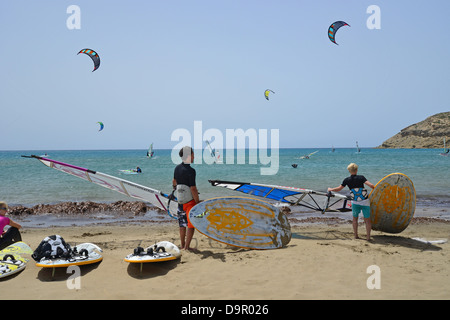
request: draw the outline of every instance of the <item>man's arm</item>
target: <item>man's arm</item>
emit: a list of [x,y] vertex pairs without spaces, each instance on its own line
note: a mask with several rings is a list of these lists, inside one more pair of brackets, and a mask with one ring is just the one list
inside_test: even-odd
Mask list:
[[365,184],[369,186],[370,188],[374,189],[375,187],[372,183],[367,180],[366,180]]
[[200,202],[199,197],[198,190],[196,186],[191,186],[190,189],[193,197],[196,203],[199,203]]
[[341,185],[340,186],[333,188],[328,188],[328,191],[337,192],[341,191],[344,187],[345,186]]

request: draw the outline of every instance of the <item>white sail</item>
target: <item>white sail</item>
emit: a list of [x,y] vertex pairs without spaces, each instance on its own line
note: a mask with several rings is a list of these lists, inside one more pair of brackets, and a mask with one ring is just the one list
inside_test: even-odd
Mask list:
[[177,214],[178,205],[176,200],[169,200],[169,195],[155,189],[109,175],[99,172],[65,163],[50,159],[33,155],[28,158],[35,158],[48,167],[52,168],[65,173],[75,176],[84,180],[101,186],[120,193],[127,196],[149,203],[163,210],[166,210],[172,217]]

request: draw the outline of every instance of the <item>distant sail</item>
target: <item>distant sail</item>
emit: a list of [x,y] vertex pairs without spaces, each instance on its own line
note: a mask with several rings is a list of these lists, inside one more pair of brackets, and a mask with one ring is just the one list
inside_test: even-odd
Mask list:
[[154,154],[153,148],[153,144],[152,142],[147,152],[147,156],[148,158],[152,158]]
[[268,99],[269,101],[269,96],[270,92],[274,93],[275,95],[275,92],[269,89],[266,89],[264,93],[264,95],[267,101]]
[[214,163],[221,163],[220,156],[221,155],[217,152],[216,154],[216,150],[212,148],[212,147],[209,141],[207,140],[205,140],[206,143],[209,150],[211,156],[214,160]]
[[337,31],[343,26],[349,26],[346,22],[342,21],[337,21],[335,22],[329,26],[328,31],[328,36],[331,42],[337,44],[335,40],[335,36]]
[[446,140],[444,136],[443,141],[444,145],[444,149],[442,153],[440,153],[440,155],[445,156],[449,156],[450,152],[449,154],[450,149],[446,147]]
[[316,153],[320,151],[318,150],[316,151],[315,151],[311,153],[300,157],[300,159],[309,159],[310,157],[311,156]]
[[94,50],[86,48],[79,51],[78,54],[83,53],[89,56],[92,60],[94,64],[94,68],[92,72],[93,72],[99,68],[100,64],[100,58],[98,54]]

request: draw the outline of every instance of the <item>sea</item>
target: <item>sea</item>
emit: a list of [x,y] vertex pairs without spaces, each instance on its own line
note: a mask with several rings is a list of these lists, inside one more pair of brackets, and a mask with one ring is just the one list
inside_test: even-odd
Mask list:
[[[405,174],[413,181],[417,199],[417,207],[422,209],[433,208],[441,218],[450,219],[450,156],[441,156],[442,149],[388,149],[362,148],[359,152],[354,148],[314,148],[310,149],[296,148],[286,148],[274,151],[242,150],[224,150],[220,161],[214,162],[208,149],[195,151],[195,163],[191,165],[197,172],[196,180],[201,200],[219,196],[244,195],[234,191],[212,186],[207,180],[222,180],[244,182],[252,182],[312,189],[318,191],[326,191],[328,187],[336,187],[348,176],[347,165],[353,162],[359,165],[358,174],[364,175],[369,181],[375,184],[389,173],[399,172]],[[156,149],[152,159],[146,157],[147,150],[141,150],[42,150],[0,151],[0,200],[5,201],[11,206],[21,205],[31,207],[37,204],[57,204],[63,202],[77,202],[90,201],[104,203],[112,203],[118,201],[136,201],[118,193],[75,177],[47,167],[35,159],[26,158],[21,156],[37,155],[115,176],[168,193],[172,190],[173,170],[180,160],[171,149]],[[134,169],[140,166],[142,173],[133,175],[125,174],[121,170]],[[105,222],[113,221],[116,217],[110,214],[101,217]],[[55,223],[57,219],[50,216],[45,218]],[[308,159],[301,157],[314,152]],[[151,215],[142,219],[154,219]]]

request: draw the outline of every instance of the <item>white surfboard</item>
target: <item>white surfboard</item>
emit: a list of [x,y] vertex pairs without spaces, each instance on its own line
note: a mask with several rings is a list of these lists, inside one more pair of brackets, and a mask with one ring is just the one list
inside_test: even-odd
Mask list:
[[137,250],[141,252],[135,252],[126,256],[124,261],[131,263],[144,263],[159,262],[173,260],[177,259],[181,257],[181,252],[179,248],[171,242],[167,241],[162,241],[153,245],[141,250]]
[[74,252],[76,250],[77,254],[72,255],[70,258],[60,258],[50,259],[44,258],[37,262],[35,266],[46,268],[50,268],[67,267],[75,265],[84,265],[96,263],[102,261],[103,257],[101,253],[102,253],[102,249],[96,245],[91,243],[83,243],[78,245],[73,248]]

